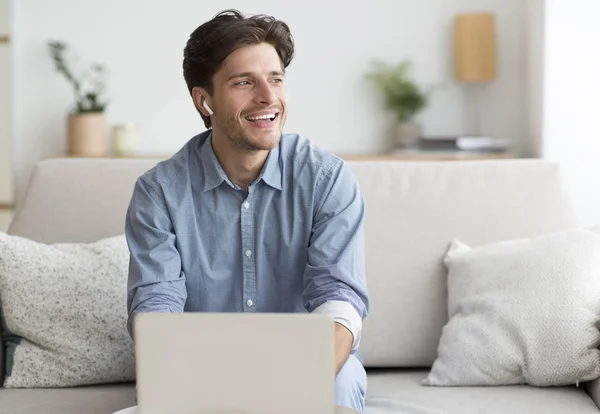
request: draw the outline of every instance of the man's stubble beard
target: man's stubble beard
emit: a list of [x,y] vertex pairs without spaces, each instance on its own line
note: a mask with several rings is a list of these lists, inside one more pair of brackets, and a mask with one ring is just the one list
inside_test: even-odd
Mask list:
[[249,151],[251,152],[265,150],[270,150],[276,147],[279,143],[282,131],[282,125],[280,122],[280,128],[274,140],[269,142],[270,145],[261,145],[261,140],[254,140],[244,135],[243,129],[236,120],[223,122],[216,122],[228,141],[231,147],[245,151]]

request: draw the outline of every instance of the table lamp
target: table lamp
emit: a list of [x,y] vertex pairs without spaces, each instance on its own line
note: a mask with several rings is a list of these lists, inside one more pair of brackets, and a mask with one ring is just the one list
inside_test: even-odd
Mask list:
[[469,136],[481,136],[480,126],[481,118],[480,112],[481,106],[481,94],[485,83],[495,80],[497,76],[496,61],[496,40],[495,17],[493,13],[473,13],[471,14],[460,14],[455,17],[454,28],[454,42],[455,76],[458,81],[468,85],[471,105],[476,110],[471,112],[474,118],[474,132]]

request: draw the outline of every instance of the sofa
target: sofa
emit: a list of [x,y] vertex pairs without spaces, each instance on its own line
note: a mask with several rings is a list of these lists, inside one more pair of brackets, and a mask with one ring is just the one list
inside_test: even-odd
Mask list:
[[[436,359],[443,330],[449,319],[447,269],[444,260],[450,241],[457,239],[472,246],[482,246],[504,240],[533,237],[578,228],[579,224],[561,180],[560,167],[551,162],[534,159],[457,161],[448,162],[348,161],[361,186],[366,206],[365,237],[367,280],[371,301],[371,311],[364,323],[360,349],[368,372],[367,413],[511,414],[522,413],[599,413],[600,387],[597,380],[557,386],[536,386],[521,384],[490,386],[428,386],[423,383]],[[7,233],[43,243],[88,243],[123,233],[125,213],[136,178],[160,160],[142,159],[53,159],[39,162]],[[0,414],[108,414],[135,404],[135,387],[132,382],[57,388],[0,389]]]

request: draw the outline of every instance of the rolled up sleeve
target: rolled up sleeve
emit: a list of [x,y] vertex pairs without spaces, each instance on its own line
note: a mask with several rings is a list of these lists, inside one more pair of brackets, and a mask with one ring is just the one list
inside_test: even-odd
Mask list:
[[133,339],[134,334],[133,323],[136,314],[142,312],[183,312],[184,307],[187,296],[184,274],[182,268],[180,255],[176,247],[176,239],[172,224],[163,202],[157,191],[140,178],[136,183],[126,216],[125,232],[130,252],[127,304],[128,310],[128,331]]
[[308,263],[305,270],[303,300],[308,312],[331,314],[335,321],[343,325],[351,331],[354,337],[353,350],[357,349],[361,338],[362,321],[368,314],[369,304],[365,275],[363,225],[365,206],[357,181],[348,166],[341,161],[328,170],[324,170],[316,186],[316,202],[311,239],[308,249]]

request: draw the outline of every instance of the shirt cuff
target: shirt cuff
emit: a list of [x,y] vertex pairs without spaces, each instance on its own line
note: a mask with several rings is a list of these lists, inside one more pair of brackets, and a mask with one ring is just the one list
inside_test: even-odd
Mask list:
[[353,335],[354,341],[353,339],[352,351],[357,350],[361,339],[362,319],[356,310],[350,303],[342,301],[333,300],[331,301],[327,301],[316,308],[312,313],[331,315],[335,322],[339,323],[348,329]]

